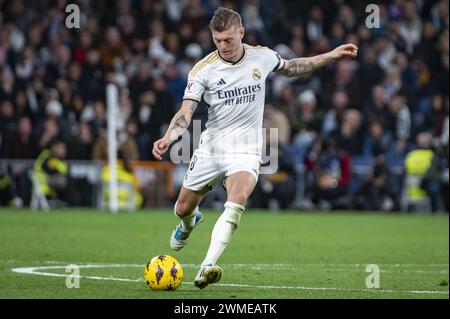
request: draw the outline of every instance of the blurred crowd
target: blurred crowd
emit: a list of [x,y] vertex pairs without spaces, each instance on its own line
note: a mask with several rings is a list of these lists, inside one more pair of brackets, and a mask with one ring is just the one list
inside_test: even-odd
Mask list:
[[[343,43],[351,42],[359,47],[358,59],[342,61],[328,66],[308,76],[290,79],[274,73],[268,79],[267,105],[264,116],[264,126],[279,128],[279,142],[286,155],[305,164],[310,175],[311,196],[318,202],[348,194],[351,178],[349,168],[353,157],[371,157],[375,162],[370,186],[361,184],[362,204],[370,203],[362,189],[380,183],[380,174],[388,178],[390,161],[404,161],[410,152],[419,148],[429,148],[441,162],[447,160],[447,188],[448,184],[449,38],[449,4],[447,0],[407,0],[377,1],[379,12],[379,28],[367,28],[366,23],[368,1],[347,0],[313,1],[271,0],[157,0],[75,1],[53,0],[0,0],[0,158],[34,159],[56,139],[67,145],[66,159],[103,160],[107,159],[105,84],[113,82],[120,86],[118,143],[121,150],[131,160],[153,160],[151,150],[153,142],[162,135],[181,102],[189,70],[204,56],[215,49],[208,26],[215,9],[220,5],[237,10],[242,16],[246,32],[244,43],[271,47],[286,59],[311,56],[324,53]],[[70,3],[76,3],[80,9],[80,28],[67,29],[65,7]],[[195,117],[206,121],[207,108],[201,106]],[[319,154],[330,150],[335,154],[322,159]],[[379,192],[395,198],[392,190],[386,189]],[[323,172],[329,172],[334,178],[322,179]],[[417,139],[426,135],[424,145],[418,145]],[[365,209],[381,209],[374,204]]]

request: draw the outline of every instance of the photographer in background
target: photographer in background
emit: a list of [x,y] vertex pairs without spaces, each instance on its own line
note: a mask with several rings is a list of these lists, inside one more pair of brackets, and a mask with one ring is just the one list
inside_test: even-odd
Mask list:
[[[287,209],[296,197],[296,177],[294,167],[294,162],[291,155],[287,152],[282,144],[278,143],[278,169],[274,174],[268,175],[261,174],[256,185],[253,193],[251,197],[251,206],[257,208],[272,208],[270,204],[270,200],[276,200],[281,209]],[[270,137],[268,134],[270,130],[266,129],[266,143],[268,148],[269,146]]]
[[351,172],[351,159],[348,154],[344,151],[337,149],[335,139],[328,137],[323,140],[319,139],[315,141],[315,146],[312,151],[308,154],[305,163],[307,170],[313,173],[313,195],[312,202],[317,205],[319,209],[345,209],[351,206],[350,192]]
[[50,143],[50,148],[45,148],[39,155],[34,164],[33,172],[35,176],[39,181],[39,186],[44,195],[52,201],[49,202],[50,206],[63,207],[67,206],[67,192],[69,168],[68,164],[65,160],[67,151],[65,142],[59,140],[55,140]]
[[9,175],[0,170],[0,207],[3,206],[14,206],[14,192],[13,185],[11,179]]

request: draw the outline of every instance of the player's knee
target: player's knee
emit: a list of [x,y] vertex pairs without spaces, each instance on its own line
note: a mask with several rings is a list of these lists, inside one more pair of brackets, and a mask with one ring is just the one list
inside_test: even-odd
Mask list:
[[247,194],[244,192],[238,192],[230,194],[229,195],[227,201],[232,202],[240,205],[245,206],[248,197]]
[[188,201],[182,200],[178,200],[175,205],[175,206],[174,210],[176,215],[182,217],[190,215],[194,211],[195,207],[196,206],[192,207]]

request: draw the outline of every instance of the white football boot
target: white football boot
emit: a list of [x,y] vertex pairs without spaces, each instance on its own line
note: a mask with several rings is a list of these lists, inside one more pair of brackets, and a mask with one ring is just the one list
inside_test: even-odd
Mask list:
[[217,283],[221,278],[223,272],[222,268],[216,265],[209,264],[202,267],[201,268],[197,274],[194,281],[194,285],[199,288],[202,289],[209,285],[210,284]]
[[202,213],[198,210],[195,217],[195,223],[193,228],[189,231],[184,231],[181,225],[181,223],[178,224],[175,229],[172,233],[170,240],[170,246],[173,250],[177,251],[181,249],[187,244],[189,236],[193,229],[202,221],[203,217]]

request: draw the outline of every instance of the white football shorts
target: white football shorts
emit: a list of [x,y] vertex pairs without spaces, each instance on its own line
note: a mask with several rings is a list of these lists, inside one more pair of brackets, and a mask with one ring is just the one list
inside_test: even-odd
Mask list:
[[188,189],[195,191],[200,191],[206,188],[209,190],[213,189],[223,179],[237,172],[244,171],[251,173],[255,177],[256,181],[258,180],[261,158],[260,156],[252,154],[230,154],[212,155],[203,153],[196,150],[193,155],[188,169],[184,177],[183,186]]

